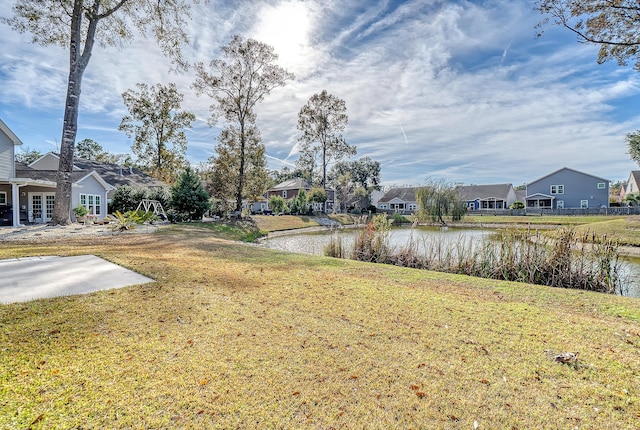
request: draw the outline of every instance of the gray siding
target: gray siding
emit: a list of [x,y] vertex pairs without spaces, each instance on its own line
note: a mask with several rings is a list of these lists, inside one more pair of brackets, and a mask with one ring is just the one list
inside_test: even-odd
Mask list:
[[50,153],[47,153],[39,159],[35,161],[31,164],[31,167],[37,170],[57,170],[59,163],[59,159],[55,156]]
[[5,179],[14,177],[14,144],[12,140],[2,132],[0,130],[0,178]]
[[[107,215],[107,199],[105,189],[92,175],[77,183],[79,187],[74,187],[72,191],[72,208],[76,207],[80,202],[80,194],[93,195],[100,196],[100,214],[98,218],[101,219]],[[72,212],[72,217],[75,217]]]
[[[558,201],[564,202],[564,208],[581,208],[581,202],[586,200],[589,208],[609,207],[609,181],[605,179],[597,177],[570,169],[564,168],[527,185],[527,195],[532,195],[538,193],[548,195],[555,197],[553,205],[554,210],[558,208]],[[563,192],[558,194],[557,189],[553,192],[552,186],[563,186]],[[598,188],[598,184],[604,184],[604,188]]]

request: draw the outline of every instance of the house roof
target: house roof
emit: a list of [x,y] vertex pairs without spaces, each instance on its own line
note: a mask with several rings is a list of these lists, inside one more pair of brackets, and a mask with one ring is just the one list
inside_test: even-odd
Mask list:
[[74,166],[86,173],[93,170],[97,172],[106,182],[114,187],[125,185],[151,187],[161,187],[167,184],[154,178],[144,173],[140,170],[136,168],[122,166],[117,164],[111,164],[80,158],[74,158]]
[[640,170],[635,170],[630,172],[630,178],[633,178],[634,182],[635,180],[636,185],[640,186]]
[[554,200],[556,197],[549,195],[548,195],[541,193],[535,193],[531,195],[527,195],[525,199],[528,200],[551,199]]
[[310,187],[309,183],[306,179],[302,178],[293,178],[295,179],[290,179],[276,185],[268,190],[269,191],[289,190],[298,189],[309,189]]
[[495,198],[507,200],[510,192],[513,189],[512,184],[491,184],[489,185],[473,185],[459,186],[455,187],[455,190],[463,201],[472,201],[477,199],[481,200],[489,198]]
[[573,169],[566,167],[564,167],[557,170],[537,179],[527,184],[528,185],[530,185],[540,181],[548,177],[556,174],[564,170],[568,170],[576,173],[588,176],[604,181],[608,183],[610,181],[607,179],[603,178],[590,174],[586,173]]
[[379,199],[378,203],[387,203],[394,199],[397,199],[406,202],[416,202],[415,188],[391,188]]
[[[23,164],[16,162],[15,167],[17,178],[26,178],[38,181],[44,181],[56,184],[56,176],[57,172],[53,170],[37,170]],[[79,171],[74,171],[71,175],[72,183],[77,183],[89,175],[93,172]]]
[[[74,160],[74,171],[72,175],[73,182],[76,182],[76,173],[78,173],[78,180],[94,170],[106,183],[115,188],[123,185],[151,187],[161,187],[166,185],[166,184],[144,173],[140,170],[136,168],[122,166],[118,164],[107,163],[76,157]],[[53,172],[52,178],[55,178],[56,170],[41,170],[32,168],[31,171],[42,172]],[[49,153],[45,156],[51,156],[59,159],[58,155],[53,153]],[[49,175],[52,173],[42,173],[42,175]],[[38,160],[30,165],[36,164]]]
[[13,132],[0,118],[0,131],[1,131],[6,135],[7,135],[14,145],[22,145],[23,143]]

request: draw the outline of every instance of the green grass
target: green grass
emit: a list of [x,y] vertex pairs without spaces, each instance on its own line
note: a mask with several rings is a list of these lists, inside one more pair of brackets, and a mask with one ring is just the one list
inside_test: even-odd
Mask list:
[[461,223],[484,224],[520,224],[525,225],[529,224],[536,225],[551,225],[566,226],[588,224],[625,218],[621,216],[553,216],[489,216],[477,216],[466,216],[462,219]]
[[313,220],[313,217],[305,216],[284,215],[280,216],[275,216],[255,215],[250,218],[255,222],[259,229],[267,232],[276,231],[296,229],[319,226],[320,224]]
[[254,222],[240,221],[235,222],[227,222],[197,223],[193,223],[192,225],[205,228],[217,237],[223,238],[229,240],[233,240],[245,242],[254,242],[258,239],[267,235],[269,231],[261,230]]
[[636,246],[640,246],[640,217],[636,216],[632,216],[594,223],[577,227],[577,232],[587,232],[594,233],[599,237],[605,237],[615,241],[622,245]]
[[[635,429],[640,419],[640,371],[640,300],[608,295],[487,280],[343,260],[282,253],[218,239],[208,227],[185,225],[169,227],[154,235],[123,235],[32,245],[3,243],[0,258],[30,255],[64,255],[95,254],[156,279],[156,283],[84,295],[0,306],[0,428],[380,428],[473,428],[476,421],[479,428],[556,429],[560,428]],[[579,351],[578,365],[554,363],[552,353]]]

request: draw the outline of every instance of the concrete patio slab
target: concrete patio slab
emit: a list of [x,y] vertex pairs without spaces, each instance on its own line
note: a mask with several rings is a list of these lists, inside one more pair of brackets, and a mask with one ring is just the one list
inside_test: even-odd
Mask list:
[[35,299],[88,293],[95,291],[118,288],[133,285],[154,282],[154,280],[92,255],[68,257],[50,256],[0,260],[0,303],[9,303],[29,301]]

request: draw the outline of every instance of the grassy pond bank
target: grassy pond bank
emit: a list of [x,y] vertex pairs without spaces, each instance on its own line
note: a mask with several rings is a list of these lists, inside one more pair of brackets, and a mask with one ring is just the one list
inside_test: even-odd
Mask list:
[[[0,258],[42,255],[70,255],[93,254],[153,278],[155,284],[0,306],[0,428],[214,428],[223,429],[305,428],[384,429],[393,428],[634,429],[640,419],[640,299],[484,279],[317,256],[279,252],[218,237],[211,228],[194,225],[174,225],[149,235],[121,235],[37,243],[2,243]],[[564,364],[555,358],[568,351],[579,357]]]

